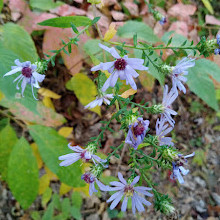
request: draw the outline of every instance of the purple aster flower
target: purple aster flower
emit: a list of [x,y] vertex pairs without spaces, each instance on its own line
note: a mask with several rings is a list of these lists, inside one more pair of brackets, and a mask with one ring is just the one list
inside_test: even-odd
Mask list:
[[179,154],[177,159],[172,163],[173,165],[173,172],[170,177],[173,180],[178,179],[179,183],[182,184],[184,183],[184,180],[182,176],[183,174],[184,176],[187,175],[189,172],[189,170],[184,168],[183,166],[187,164],[187,158],[192,157],[196,154],[193,152],[194,153],[184,156],[180,154]]
[[110,187],[108,186],[106,186],[97,179],[92,173],[88,172],[84,174],[81,176],[81,180],[82,178],[85,182],[89,184],[89,193],[91,197],[93,193],[98,192],[98,190],[96,190],[95,185],[95,181],[100,189],[101,190],[105,191],[109,191]]
[[152,188],[141,186],[134,187],[135,184],[139,182],[140,176],[135,177],[133,181],[129,184],[127,182],[123,177],[121,173],[119,171],[118,173],[118,177],[120,181],[121,182],[116,181],[110,182],[110,184],[115,187],[110,187],[106,186],[101,190],[106,191],[118,191],[112,195],[107,201],[108,203],[112,201],[110,208],[111,210],[115,208],[123,197],[124,197],[121,208],[121,211],[125,212],[127,208],[127,206],[128,198],[131,197],[132,203],[132,209],[134,215],[136,211],[136,208],[139,212],[143,212],[145,209],[143,205],[149,206],[152,204],[144,198],[147,196],[151,197],[154,195],[150,193],[147,191],[152,190]]
[[100,157],[91,153],[88,149],[84,149],[78,146],[71,146],[70,142],[68,145],[68,147],[76,153],[72,153],[60,156],[59,159],[60,160],[65,160],[60,163],[60,166],[68,166],[74,163],[80,159],[81,159],[85,162],[87,162],[91,160],[96,164],[96,162],[100,163],[104,163],[107,161],[100,158]]
[[133,149],[137,149],[138,145],[140,145],[143,141],[147,131],[148,130],[149,122],[148,120],[143,120],[143,118],[138,118],[136,122],[130,125],[129,124],[129,128],[127,136],[125,140],[125,143],[132,145],[135,148]]
[[217,38],[217,43],[219,46],[220,48],[220,34],[217,34],[216,40]]
[[105,92],[108,88],[109,87],[114,87],[117,81],[118,77],[122,80],[126,80],[126,84],[130,84],[133,89],[137,91],[137,87],[133,78],[136,78],[140,75],[134,70],[147,70],[149,69],[142,64],[144,64],[144,60],[143,59],[135,58],[130,58],[126,55],[122,57],[121,57],[115,49],[116,48],[110,48],[101,44],[99,44],[100,47],[110,53],[116,60],[111,62],[101,63],[90,70],[94,71],[101,70],[107,70],[110,74],[111,72],[111,76],[107,79],[102,88],[102,91]]
[[163,145],[174,146],[174,142],[173,144],[172,139],[171,137],[164,137],[173,130],[173,127],[167,127],[170,125],[165,123],[167,122],[167,121],[165,117],[163,116],[162,115],[160,119],[157,119],[156,126],[156,134],[159,141],[159,145],[161,146]]
[[15,61],[16,66],[11,66],[12,70],[8,72],[4,75],[4,77],[7,76],[12,75],[18,72],[22,72],[21,73],[13,82],[14,82],[18,81],[16,87],[19,91],[19,87],[18,85],[21,80],[21,93],[24,98],[24,96],[23,94],[27,84],[29,84],[31,85],[33,97],[37,100],[38,100],[35,96],[33,91],[33,87],[38,88],[40,88],[38,82],[42,82],[44,80],[45,76],[36,72],[37,66],[28,61],[21,63],[18,58]]
[[220,55],[220,48],[219,50],[218,48],[214,50],[214,54],[216,55]]
[[114,97],[114,95],[112,94],[108,94],[101,96],[97,96],[95,100],[91,102],[87,105],[86,104],[85,109],[88,108],[93,108],[97,106],[97,105],[100,106],[101,106],[103,102],[107,105],[111,104],[110,103],[110,100],[108,99],[113,99]]
[[177,90],[172,88],[168,94],[168,86],[166,85],[164,86],[163,99],[162,104],[163,108],[163,112],[162,114],[170,124],[172,126],[174,126],[175,122],[174,119],[172,119],[171,115],[175,115],[178,113],[176,112],[175,111],[171,109],[171,105],[175,100],[177,98],[178,94]]
[[162,17],[159,21],[160,24],[163,25],[167,22],[167,21],[166,17]]
[[184,93],[186,93],[186,90],[183,84],[184,83],[187,81],[187,78],[184,76],[188,75],[188,71],[187,69],[192,67],[195,66],[195,60],[187,57],[184,57],[174,68],[173,66],[172,77],[173,88],[178,89]]

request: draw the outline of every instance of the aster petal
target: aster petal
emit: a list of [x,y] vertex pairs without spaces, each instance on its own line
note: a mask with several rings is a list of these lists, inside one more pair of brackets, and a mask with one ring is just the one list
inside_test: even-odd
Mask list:
[[133,186],[139,181],[140,177],[141,176],[136,176],[133,180],[131,184],[129,185]]
[[121,211],[124,212],[126,211],[127,207],[128,197],[125,196],[123,202],[122,201]]
[[76,157],[78,156],[74,157],[71,159],[67,159],[63,161],[58,165],[62,166],[68,166],[74,163],[80,159],[80,156]]
[[24,76],[21,74],[17,77],[15,77],[17,78],[13,80],[13,83],[17,81],[18,80]]
[[[110,87],[114,87],[118,79],[118,74],[116,70],[111,76],[112,76],[110,83]],[[103,87],[104,87],[104,86],[103,85]]]
[[95,180],[100,190],[105,191],[109,191],[109,189],[110,187],[105,185],[102,183],[96,178]]
[[144,205],[148,206],[153,205],[151,203],[144,198],[140,196],[139,195],[139,199]]
[[18,60],[20,59],[16,59],[14,62],[17,66],[22,67],[22,63]]
[[113,57],[117,59],[121,58],[117,51],[116,52],[115,48],[110,48],[100,43],[99,42],[99,46],[103,49],[110,53]]
[[99,191],[95,189],[95,187],[94,182],[93,182],[89,184],[89,193],[91,197],[94,192],[98,192]]
[[186,158],[193,157],[195,154],[195,152],[194,152],[190,154],[183,157]]
[[182,184],[184,183],[184,180],[179,170],[180,169],[174,169],[173,172],[174,177],[178,179],[179,183]]
[[182,175],[187,175],[189,172],[189,170],[184,168],[183,166],[179,166],[179,168],[181,172]]
[[123,195],[123,191],[120,191],[120,193],[116,199],[111,203],[110,207],[111,211],[113,209],[117,206],[121,199]]
[[75,159],[75,158],[80,156],[80,153],[71,153],[69,154],[68,154],[60,156],[59,157],[58,159],[61,160],[74,159]]
[[132,198],[132,211],[135,216],[136,210],[136,202],[134,198],[134,195]]
[[121,182],[126,185],[127,185],[127,181],[123,178],[123,176],[119,171],[118,173],[118,177]]
[[40,74],[36,72],[33,72],[32,74],[36,81],[41,82],[45,79],[45,75]]
[[140,200],[139,201],[139,196],[135,193],[134,192],[133,197],[135,201],[135,205],[137,209],[139,212],[143,212],[145,209]]
[[126,74],[126,78],[128,82],[134,90],[137,90],[137,87],[135,82],[131,74],[127,71],[125,72]]
[[135,191],[136,189],[144,191],[148,190],[152,190],[152,188],[148,187],[140,186],[134,187]]
[[154,195],[144,190],[142,190],[138,188],[139,189],[135,188],[135,192],[136,191],[146,196],[151,197]]
[[24,95],[23,94],[26,87],[27,83],[28,82],[26,78],[24,77],[22,81],[21,86],[22,92],[21,90],[21,94],[24,98]]
[[7,76],[12,75],[22,70],[22,67],[18,67],[10,71],[5,74],[4,75],[3,77]]
[[112,195],[106,202],[108,203],[114,200],[120,196],[122,194],[123,196],[123,191],[121,190],[117,192]]
[[68,145],[68,148],[74,151],[79,153],[84,151],[85,149],[82,148],[77,145],[78,146],[72,146],[70,142]]
[[124,187],[126,186],[122,183],[117,181],[112,181],[114,182],[110,182],[110,185],[120,187]]
[[128,65],[126,65],[125,71],[129,72],[134,78],[137,78],[139,75],[135,70]]

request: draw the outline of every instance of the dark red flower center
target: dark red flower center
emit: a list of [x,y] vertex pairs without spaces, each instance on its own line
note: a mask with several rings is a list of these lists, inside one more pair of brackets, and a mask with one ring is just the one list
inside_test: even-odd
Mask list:
[[133,186],[129,185],[127,185],[126,187],[125,185],[124,192],[126,196],[133,196],[134,190]]
[[141,124],[143,123],[138,123],[138,124],[135,128],[133,125],[133,132],[135,136],[143,134],[143,133],[145,129],[143,125]]
[[114,64],[115,69],[120,70],[124,70],[127,64],[125,60],[122,58],[118,59],[117,59]]
[[82,152],[80,156],[82,157],[80,158],[86,162],[88,162],[90,159],[85,158],[86,150]]
[[84,173],[86,174],[82,175],[82,179],[87,183],[89,184],[94,182],[94,177],[90,175],[92,174],[89,173]]
[[32,75],[32,69],[28,67],[23,67],[22,70],[22,75],[23,75],[28,78],[30,78]]

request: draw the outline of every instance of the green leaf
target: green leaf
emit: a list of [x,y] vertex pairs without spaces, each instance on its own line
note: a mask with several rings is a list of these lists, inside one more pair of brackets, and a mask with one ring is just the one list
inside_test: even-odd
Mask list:
[[91,22],[92,26],[93,25],[99,21],[101,17],[95,17]]
[[14,52],[18,57],[24,61],[28,61],[35,62],[38,60],[38,57],[36,49],[33,41],[29,34],[20,26],[16,24],[12,23],[7,23],[0,28],[1,34],[1,40],[3,47]]
[[51,202],[48,207],[42,218],[42,220],[53,220],[54,206],[55,205]]
[[76,219],[78,220],[82,219],[82,217],[80,211],[77,207],[73,206],[72,206],[70,211],[72,216]]
[[3,8],[4,4],[3,0],[0,0],[0,14]]
[[17,201],[19,202],[23,209],[27,209],[32,203],[35,199],[38,193],[38,184],[39,186],[38,177],[38,170],[37,161],[33,154],[32,150],[27,141],[22,137],[16,144],[13,149],[10,156],[8,166],[8,176],[7,178],[10,189],[12,192]]
[[220,69],[217,65],[210,61],[203,59],[201,59],[196,61],[196,65],[192,68],[189,69],[189,73],[187,77],[187,83],[191,91],[193,92],[215,110],[218,111],[218,104],[217,102],[215,90],[213,82],[208,75],[212,75],[211,76],[219,81]]
[[57,131],[51,128],[39,125],[32,125],[28,127],[31,135],[37,144],[42,158],[45,163],[50,170],[57,175],[62,182],[70,186],[77,187],[85,186],[85,183],[81,179],[82,172],[81,171],[80,161],[77,162],[67,167],[60,167],[59,164],[61,161],[58,160],[58,157],[62,155],[72,153],[70,149],[67,146],[68,142],[67,141],[63,136],[59,135]]
[[5,127],[8,125],[9,121],[9,119],[7,118],[2,118],[4,119],[0,120],[0,131]]
[[70,25],[73,24],[77,27],[90,25],[92,20],[87,17],[83,16],[64,16],[62,17],[52,18],[39,23],[37,24],[44,26],[48,26],[64,28],[69,28],[73,27]]
[[41,202],[43,207],[45,207],[51,198],[52,194],[52,189],[49,187],[47,187],[47,188],[43,194],[42,197],[42,202]]
[[[75,94],[79,100],[84,106],[88,104],[92,101],[95,100],[95,96],[97,95],[97,89],[95,83],[86,75],[81,73],[77,73],[79,74],[75,74],[68,82],[67,81],[66,88],[72,91],[74,91]],[[93,111],[100,115],[101,114],[100,107],[101,106],[97,106],[94,108],[90,110]]]
[[202,1],[204,5],[208,10],[211,14],[214,14],[214,11],[212,6],[209,1],[210,0],[202,0]]
[[155,43],[161,40],[154,34],[152,29],[149,26],[142,22],[134,21],[127,21],[123,26],[118,28],[117,35],[123,38],[133,38],[134,33],[137,33],[137,39],[146,41],[147,42],[151,43]]
[[8,168],[8,162],[10,155],[11,152],[14,146],[18,139],[17,138],[16,134],[14,130],[10,125],[8,122],[7,126],[0,131],[0,170],[1,176],[3,180],[6,180]]
[[64,215],[65,219],[69,217],[71,210],[70,199],[68,198],[64,198],[61,205],[62,207],[62,214]]
[[31,213],[31,218],[34,220],[41,220],[41,217],[39,211],[34,211],[32,212]]
[[72,205],[73,206],[74,206],[80,209],[82,205],[82,197],[80,193],[78,192],[73,192],[71,197]]
[[64,4],[63,2],[59,1],[54,2],[54,0],[30,0],[30,6],[33,8],[39,9],[45,11],[55,8],[62,5],[63,4]]

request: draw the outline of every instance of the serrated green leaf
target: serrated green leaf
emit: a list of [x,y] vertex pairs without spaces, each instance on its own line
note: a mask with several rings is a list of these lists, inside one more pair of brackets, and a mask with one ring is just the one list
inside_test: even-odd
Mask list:
[[210,78],[209,75],[210,75],[214,78],[219,81],[220,73],[220,69],[217,65],[210,61],[203,59],[201,59],[196,61],[195,60],[196,64],[194,67],[189,69],[189,73],[187,77],[187,83],[191,91],[193,92],[215,110],[217,111],[218,109],[218,104],[217,102],[215,90],[213,82]]
[[6,24],[0,28],[1,34],[1,40],[3,47],[15,53],[18,57],[24,61],[28,61],[35,62],[38,60],[38,57],[36,49],[33,41],[28,33],[20,26],[16,24],[12,23],[8,23]]
[[118,28],[117,35],[123,38],[133,38],[134,33],[137,33],[137,39],[146,41],[147,42],[151,43],[155,43],[161,40],[154,34],[152,29],[149,26],[142,22],[134,21],[127,21],[123,26]]
[[[95,98],[97,94],[97,89],[95,83],[86,75],[81,73],[77,73],[79,74],[75,74],[68,82],[67,81],[66,88],[74,92],[77,97],[82,104],[85,105],[89,104],[91,101],[95,100]],[[100,115],[101,113],[100,106],[96,106],[95,108],[91,109],[91,111],[95,112]]]
[[49,26],[63,28],[69,28],[73,27],[70,25],[73,24],[77,27],[83,26],[87,26],[87,25],[91,24],[91,19],[87,18],[89,17],[81,16],[64,16],[62,17],[52,18],[39,23],[38,24],[42,26]]
[[17,201],[19,202],[23,209],[27,209],[32,203],[35,199],[38,193],[38,184],[39,186],[38,177],[38,170],[37,161],[33,154],[32,150],[27,141],[22,137],[16,144],[13,149],[10,156],[8,164],[8,175],[7,179],[8,181],[9,187]]
[[58,160],[58,157],[62,155],[72,153],[70,150],[67,146],[68,142],[67,141],[63,136],[59,135],[57,131],[51,128],[39,125],[33,125],[28,127],[31,135],[37,144],[42,158],[45,163],[50,170],[57,175],[62,182],[70,186],[77,187],[83,186],[86,184],[81,179],[82,172],[81,171],[80,161],[77,162],[67,167],[60,167],[59,164],[61,161]]
[[7,124],[7,126],[0,131],[0,170],[1,176],[3,180],[6,180],[7,176],[8,166],[8,162],[10,155],[11,152],[18,139],[17,138],[16,134],[14,130],[10,125],[11,124]]
[[64,4],[63,2],[59,1],[54,2],[54,0],[30,0],[30,6],[33,8],[39,9],[45,11],[55,8],[62,5],[63,4]]

